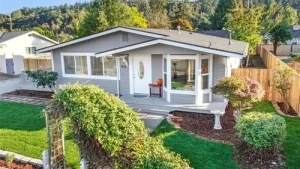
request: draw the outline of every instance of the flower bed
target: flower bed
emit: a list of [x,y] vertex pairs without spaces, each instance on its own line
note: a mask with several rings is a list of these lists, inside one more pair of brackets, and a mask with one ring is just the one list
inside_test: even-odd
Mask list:
[[9,95],[24,96],[31,97],[47,98],[52,98],[53,92],[43,91],[27,90],[17,90],[12,92],[6,93],[4,94]]
[[14,161],[13,163],[9,164],[8,165],[4,159],[0,159],[0,167],[3,167],[11,169],[41,169],[41,167],[37,167],[29,164],[25,164],[19,163]]
[[175,112],[171,113],[171,122],[176,126],[185,131],[190,132],[201,138],[233,144],[237,151],[235,151],[235,161],[243,168],[272,169],[276,169],[283,168],[285,157],[283,153],[282,147],[278,147],[277,151],[272,150],[258,151],[253,148],[245,143],[242,139],[237,136],[235,128],[236,122],[234,115],[235,108],[231,106],[228,106],[225,113],[221,118],[222,130],[213,130],[214,122],[214,115],[201,114],[197,113]]
[[234,127],[235,125],[235,118],[233,114],[234,109],[232,107],[228,107],[225,114],[222,116],[221,120],[222,130],[214,130],[214,115],[202,114],[196,113],[174,112],[172,114],[172,121],[185,131],[188,131],[207,139],[225,142],[226,143],[233,143],[231,144],[237,143],[241,141],[241,139],[236,136]]

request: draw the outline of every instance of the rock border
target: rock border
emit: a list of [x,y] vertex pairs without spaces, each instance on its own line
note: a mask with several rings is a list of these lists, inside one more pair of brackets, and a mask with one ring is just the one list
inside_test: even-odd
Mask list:
[[32,158],[28,157],[12,152],[0,150],[0,158],[4,158],[5,160],[5,156],[8,154],[14,154],[14,160],[15,162],[19,162],[23,164],[29,164],[39,168],[43,168],[43,164],[42,160]]
[[172,117],[175,117],[171,114],[169,114],[166,118],[167,122],[175,128],[182,131],[187,133],[190,134],[195,137],[206,141],[210,141],[214,142],[221,143],[229,145],[234,145],[230,142],[228,142],[219,140],[211,139],[204,137],[201,136],[189,131],[185,130],[178,125],[172,121]]
[[272,102],[272,105],[279,114],[286,117],[297,118],[299,118],[299,116],[294,116],[288,115],[282,112],[280,108],[277,103],[278,102],[273,102],[272,100],[271,104]]

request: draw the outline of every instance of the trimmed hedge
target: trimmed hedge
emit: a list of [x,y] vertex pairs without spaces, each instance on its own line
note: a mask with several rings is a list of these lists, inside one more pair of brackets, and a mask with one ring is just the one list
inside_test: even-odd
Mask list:
[[[145,168],[149,169],[153,168],[168,169],[181,169],[190,168],[186,160],[182,160],[180,156],[164,148],[161,141],[148,135],[143,123],[137,115],[137,113],[130,108],[122,101],[113,95],[106,93],[105,91],[94,85],[86,85],[74,84],[65,86],[54,94],[54,100],[63,105],[69,116],[75,125],[72,125],[77,128],[73,131],[84,131],[89,136],[96,139],[104,150],[109,154],[108,158],[113,157],[115,168],[131,168],[140,169]],[[100,149],[90,150],[91,151],[101,151]]]
[[286,134],[286,125],[285,120],[284,118],[280,116],[267,113],[254,112],[250,112],[242,116],[243,117],[238,118],[236,126],[237,134],[239,136],[243,138],[245,142],[249,144],[258,149],[263,149],[273,147],[282,144]]

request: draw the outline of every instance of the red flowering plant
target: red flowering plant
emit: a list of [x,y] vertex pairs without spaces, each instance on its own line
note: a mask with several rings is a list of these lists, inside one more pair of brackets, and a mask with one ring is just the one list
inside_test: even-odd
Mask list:
[[221,95],[228,99],[232,104],[233,106],[238,107],[239,113],[241,108],[246,106],[248,107],[251,103],[259,101],[263,98],[265,92],[261,84],[255,80],[251,79],[247,77],[241,78],[230,76],[232,77],[227,77],[220,80],[216,85],[212,87],[212,91],[214,94]]

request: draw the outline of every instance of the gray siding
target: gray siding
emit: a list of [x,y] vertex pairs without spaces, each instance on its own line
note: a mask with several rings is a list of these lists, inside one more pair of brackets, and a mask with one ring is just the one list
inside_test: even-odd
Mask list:
[[196,100],[196,96],[194,95],[189,95],[175,94],[171,93],[171,102],[174,103],[190,104],[195,104]]
[[151,55],[152,63],[152,82],[156,82],[159,78],[163,78],[162,75],[163,72],[162,67],[162,57],[163,57],[162,55],[154,54],[155,55]]
[[166,101],[167,99],[167,92],[163,90],[163,97]]
[[123,54],[141,54],[139,53],[148,54],[182,54],[198,54],[201,52],[192,50],[189,49],[186,49],[178,47],[171,46],[162,44],[158,44],[150,46],[149,46],[137,49],[136,49],[129,51],[123,52]]
[[[133,44],[147,40],[152,38],[144,36],[129,33],[127,42],[122,41],[122,32],[117,32],[117,33],[106,35],[105,36],[93,39],[80,43],[69,46],[64,47],[53,51],[53,55],[54,69],[59,75],[57,83],[59,85],[63,84],[76,83],[76,82],[81,83],[86,83],[98,85],[101,88],[108,92],[113,93],[117,93],[117,84],[116,80],[91,79],[87,78],[76,78],[62,77],[61,53],[94,53],[104,51],[110,49],[128,45]],[[121,68],[120,71],[121,71],[120,90],[121,94],[130,94],[129,73],[129,67],[125,68]]]
[[[213,57],[213,85],[217,84],[218,81],[225,77],[225,67],[224,58],[223,56],[215,55]],[[221,96],[215,95],[214,94],[212,98],[214,102],[215,101],[224,101],[224,98]]]
[[116,32],[116,33],[105,35],[104,36],[92,39],[82,42],[68,46],[60,48],[55,50],[56,53],[66,52],[89,53],[95,53],[104,51],[129,45],[134,44],[152,39],[151,37],[148,37],[140,35],[129,33],[128,36],[128,41],[124,42],[122,40],[122,32]]
[[209,94],[203,94],[203,103],[209,103]]

